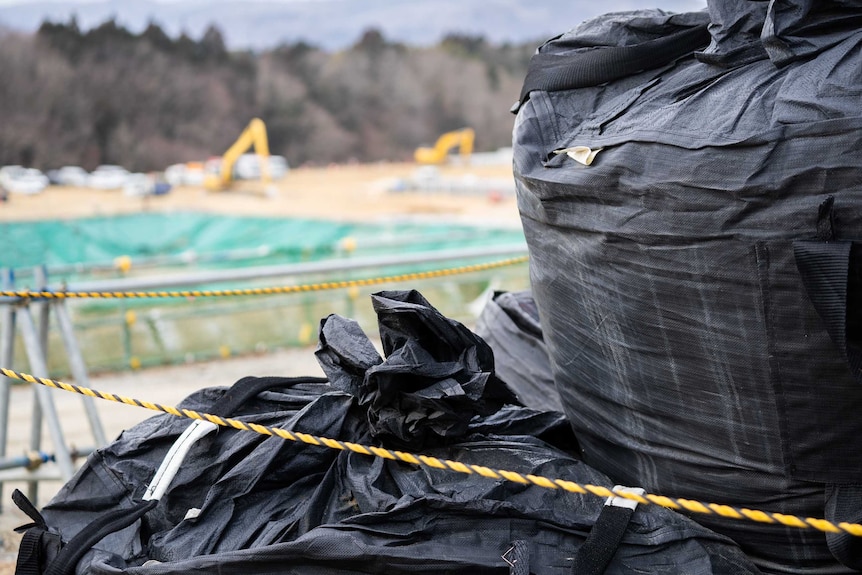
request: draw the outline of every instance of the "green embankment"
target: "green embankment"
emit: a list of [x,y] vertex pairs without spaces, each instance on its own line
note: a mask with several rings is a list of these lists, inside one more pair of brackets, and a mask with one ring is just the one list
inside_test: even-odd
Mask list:
[[[0,268],[13,268],[16,288],[36,288],[31,270],[37,266],[46,266],[50,285],[102,279],[329,260],[333,258],[381,256],[475,247],[523,243],[521,230],[403,222],[369,225],[297,219],[234,217],[184,213],[168,215],[148,214],[72,220],[0,224]],[[193,299],[89,300],[70,302],[76,337],[91,372],[196,360],[315,343],[318,321],[332,312],[355,319],[370,333],[377,333],[368,295],[384,289],[418,289],[446,315],[469,323],[475,316],[469,305],[489,289],[523,289],[529,284],[525,264],[443,278],[296,294]],[[358,279],[478,263],[474,260],[351,271],[333,274],[202,287],[237,288]],[[52,375],[66,375],[68,368],[58,330],[52,322],[49,332],[49,365]],[[20,338],[16,343],[15,363],[18,368],[28,365]]]

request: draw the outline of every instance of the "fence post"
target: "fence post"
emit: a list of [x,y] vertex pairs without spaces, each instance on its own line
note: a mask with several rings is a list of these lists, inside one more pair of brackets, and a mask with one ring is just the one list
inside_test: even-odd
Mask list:
[[[16,322],[15,307],[13,303],[1,304],[0,316],[2,320],[0,335],[0,360],[3,366],[13,367]],[[11,383],[7,377],[0,375],[0,458],[5,458],[7,452],[8,434],[8,424]],[[11,268],[3,268],[0,272],[0,286],[4,290],[12,290],[14,285],[14,275]],[[0,482],[0,494],[2,494],[3,482]],[[2,497],[0,497],[0,511],[2,511]]]

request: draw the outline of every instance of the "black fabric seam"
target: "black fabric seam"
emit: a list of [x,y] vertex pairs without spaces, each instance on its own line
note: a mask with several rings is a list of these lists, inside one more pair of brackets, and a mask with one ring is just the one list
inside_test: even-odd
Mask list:
[[769,383],[773,390],[778,412],[779,430],[785,476],[792,476],[795,470],[795,465],[790,443],[788,423],[788,406],[781,380],[781,362],[775,350],[774,306],[770,296],[771,293],[769,279],[770,257],[769,248],[766,242],[760,241],[755,243],[755,254],[757,266],[759,293],[764,316],[765,327],[767,334],[767,351],[769,358]]

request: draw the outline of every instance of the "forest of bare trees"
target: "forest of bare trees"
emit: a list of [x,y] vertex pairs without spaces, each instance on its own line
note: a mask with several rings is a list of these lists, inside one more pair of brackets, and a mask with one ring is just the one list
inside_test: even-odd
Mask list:
[[510,145],[513,116],[507,111],[517,97],[534,45],[495,46],[478,37],[451,35],[434,47],[414,47],[389,42],[376,30],[367,30],[350,49],[333,53],[302,43],[281,46],[263,53],[227,51],[220,30],[211,27],[198,41],[184,36],[170,38],[154,23],[140,33],[133,33],[111,21],[83,33],[73,20],[66,24],[44,23],[35,35],[0,34],[0,105],[5,119],[0,135],[0,164],[18,164],[46,169],[72,164],[92,169],[99,164],[120,164],[134,171],[160,170],[173,163],[198,160],[223,153],[254,116],[266,122],[272,153],[285,156],[291,165],[409,159],[417,145],[432,144],[440,133],[469,125],[476,130],[478,150],[490,150]]

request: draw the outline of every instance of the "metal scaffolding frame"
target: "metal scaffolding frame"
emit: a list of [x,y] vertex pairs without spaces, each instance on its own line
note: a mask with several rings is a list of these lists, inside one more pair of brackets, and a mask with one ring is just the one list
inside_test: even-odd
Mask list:
[[[13,366],[16,334],[20,333],[32,375],[48,377],[47,346],[51,313],[55,317],[75,380],[83,386],[89,386],[89,379],[85,362],[75,336],[65,300],[42,301],[22,298],[14,301],[5,301],[0,310],[2,321],[0,336],[0,363],[6,366]],[[68,481],[75,474],[74,455],[67,442],[56,409],[52,390],[38,385],[33,387],[34,398],[29,441],[29,453],[42,453],[42,426],[46,424],[52,443],[54,452],[51,458],[55,465],[42,468],[45,457],[28,459],[38,464],[0,470],[0,489],[4,481],[26,481],[29,499],[37,501],[39,481],[49,479]],[[10,399],[10,381],[5,377],[0,377],[0,459],[7,456]],[[87,416],[95,445],[101,446],[107,443],[104,430],[94,401],[89,397],[82,397],[84,410]],[[15,281],[13,270],[0,270],[0,283],[4,289],[14,289]],[[40,286],[47,286],[47,279],[44,267],[34,269],[34,278]]]

